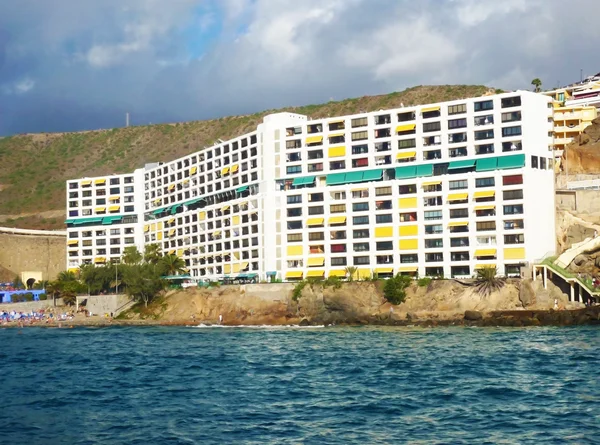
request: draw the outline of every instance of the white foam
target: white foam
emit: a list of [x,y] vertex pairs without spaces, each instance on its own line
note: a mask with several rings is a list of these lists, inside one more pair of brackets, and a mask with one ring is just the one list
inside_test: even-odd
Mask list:
[[294,325],[221,325],[217,324],[207,325],[202,323],[196,326],[191,326],[194,328],[217,328],[240,329],[255,329],[272,330],[295,329],[318,329],[325,328],[325,325],[306,326]]

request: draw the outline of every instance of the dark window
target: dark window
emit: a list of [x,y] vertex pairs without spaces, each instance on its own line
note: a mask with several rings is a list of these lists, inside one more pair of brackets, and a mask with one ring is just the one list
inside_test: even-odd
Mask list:
[[475,181],[476,188],[485,187],[491,187],[495,186],[495,180],[494,176],[489,178],[477,178]]
[[503,179],[503,184],[504,186],[509,185],[518,185],[523,184],[523,179],[522,175],[512,175],[508,176],[504,176]]
[[502,136],[504,137],[513,136],[517,136],[522,134],[521,127],[522,126],[515,126],[511,127],[506,127],[502,128]]
[[491,100],[487,100],[487,101],[474,102],[474,110],[475,112],[479,111],[488,110],[492,110],[493,108],[493,101]]
[[515,97],[504,98],[501,100],[501,104],[502,108],[506,108],[513,107],[521,106],[521,97],[519,96],[513,96]]
[[448,129],[450,130],[459,128],[463,128],[467,127],[467,122],[466,118],[462,118],[460,119],[456,119],[448,120]]
[[439,131],[441,130],[441,126],[440,122],[432,122],[430,123],[424,123],[423,126],[423,132],[428,132]]

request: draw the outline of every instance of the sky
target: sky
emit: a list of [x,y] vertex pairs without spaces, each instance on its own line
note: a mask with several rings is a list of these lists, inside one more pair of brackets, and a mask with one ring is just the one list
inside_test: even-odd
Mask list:
[[207,119],[272,109],[398,91],[417,85],[440,84],[479,84],[506,89],[532,89],[531,80],[539,76],[545,89],[578,81],[582,69],[585,76],[600,72],[597,50],[600,39],[600,0],[570,0],[567,12],[564,0],[35,0],[1,0],[0,5],[0,135],[33,132],[73,131],[124,126],[127,111],[132,125]]

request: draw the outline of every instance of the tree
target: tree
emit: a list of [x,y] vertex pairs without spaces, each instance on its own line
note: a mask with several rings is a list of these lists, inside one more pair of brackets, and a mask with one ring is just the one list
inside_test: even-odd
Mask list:
[[535,88],[535,92],[539,92],[541,91],[542,81],[538,78],[534,78],[531,83]]
[[393,277],[386,280],[383,291],[385,299],[389,302],[395,305],[402,303],[406,299],[406,294],[405,290],[410,284],[412,280],[409,276],[405,276],[398,274]]
[[489,296],[493,291],[501,289],[505,284],[505,278],[497,276],[497,267],[485,267],[477,269],[476,281],[475,286],[479,294],[485,297]]
[[129,246],[124,249],[122,257],[122,263],[129,265],[138,264],[142,262],[143,256],[139,251],[136,246]]
[[166,255],[161,259],[160,263],[163,273],[167,275],[177,275],[181,274],[185,272],[186,265],[183,259],[175,255]]
[[144,262],[151,264],[158,264],[163,256],[161,252],[161,248],[159,244],[153,243],[154,244],[149,244],[145,246],[144,255]]
[[77,277],[74,272],[70,271],[63,271],[58,274],[57,281],[62,282],[70,282],[77,281]]
[[99,266],[91,265],[83,265],[80,270],[81,280],[87,288],[87,291],[92,295],[96,295],[102,292],[102,291],[107,292],[114,286],[115,273],[114,268],[110,265]]
[[351,282],[355,279],[354,278],[358,271],[358,268],[353,266],[349,266],[345,268],[345,270],[347,278],[348,281]]
[[16,276],[13,281],[12,283],[12,287],[16,289],[24,289],[25,287],[20,277],[18,276]]
[[156,272],[154,265],[148,264],[142,264],[140,265],[132,265],[123,267],[123,278],[127,285],[126,292],[133,298],[138,301],[143,301],[146,307],[165,287],[165,283]]

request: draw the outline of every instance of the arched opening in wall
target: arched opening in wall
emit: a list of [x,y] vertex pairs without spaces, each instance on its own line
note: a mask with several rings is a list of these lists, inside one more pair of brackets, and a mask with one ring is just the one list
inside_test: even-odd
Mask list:
[[36,281],[35,278],[30,278],[26,280],[26,285],[28,290],[33,289],[33,285],[34,285]]

